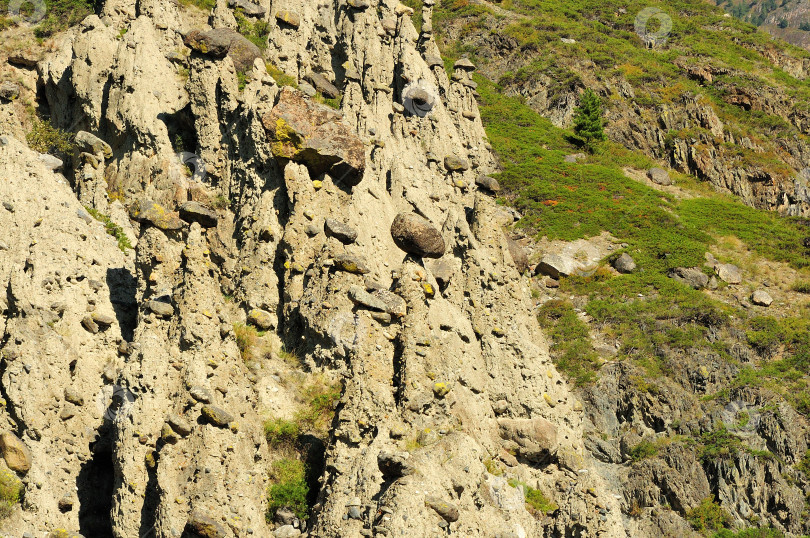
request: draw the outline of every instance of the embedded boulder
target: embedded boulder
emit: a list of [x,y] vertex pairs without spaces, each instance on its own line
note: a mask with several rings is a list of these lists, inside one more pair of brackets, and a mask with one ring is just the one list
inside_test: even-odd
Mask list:
[[507,418],[497,419],[501,438],[514,444],[521,456],[527,460],[534,462],[543,462],[556,453],[558,448],[557,427],[552,423],[545,419],[539,417],[532,419],[511,419]]
[[227,535],[223,526],[214,519],[198,510],[194,510],[189,516],[183,536],[190,536],[196,538],[221,538]]
[[478,187],[492,193],[496,193],[500,191],[500,186],[498,181],[492,177],[483,175],[479,175],[475,182]]
[[715,272],[720,279],[729,284],[740,284],[742,281],[742,272],[740,268],[732,264],[717,264],[715,267]]
[[17,436],[10,432],[6,432],[0,435],[0,451],[8,466],[13,471],[24,474],[30,470],[32,461],[30,451],[23,442]]
[[695,289],[701,289],[706,287],[709,283],[709,277],[697,267],[689,268],[680,267],[672,270],[668,276],[685,284]]
[[409,461],[409,453],[391,453],[383,451],[378,454],[377,459],[378,467],[384,478],[391,480],[415,473],[415,469]]
[[421,257],[438,258],[444,254],[445,248],[445,242],[439,230],[426,219],[414,213],[400,213],[395,218],[391,226],[391,234],[396,245],[404,251]]
[[300,25],[300,16],[296,13],[289,10],[283,9],[278,11],[277,10],[275,17],[278,22],[285,24],[293,28],[298,28]]
[[179,208],[179,215],[181,219],[187,222],[198,222],[204,228],[213,228],[217,226],[218,218],[215,211],[198,202],[191,201],[183,203]]
[[178,213],[170,211],[158,204],[148,199],[142,199],[135,202],[129,209],[129,214],[132,219],[144,223],[148,223],[163,230],[176,230],[180,229],[185,225],[179,217]]
[[271,151],[276,158],[305,164],[312,178],[328,172],[335,181],[354,186],[361,182],[365,166],[365,147],[362,141],[344,121],[341,114],[330,108],[313,102],[294,89],[285,87],[281,92],[278,102],[272,110],[263,116],[262,123],[271,142]]
[[219,28],[207,31],[195,30],[188,33],[184,40],[185,45],[202,54],[218,58],[230,56],[237,72],[245,72],[252,68],[255,58],[261,58],[261,52],[258,47],[236,31],[228,28]]
[[529,267],[529,259],[522,245],[507,235],[505,235],[509,252],[515,265],[519,273],[523,274]]
[[637,266],[634,260],[630,255],[626,253],[622,253],[619,257],[614,260],[612,265],[619,273],[626,274],[632,273],[636,270]]
[[568,276],[574,273],[578,266],[576,262],[571,257],[564,255],[551,253],[544,256],[535,270],[536,275],[543,275],[558,279],[562,276]]
[[752,293],[751,299],[752,303],[759,306],[768,307],[773,303],[773,298],[766,291],[762,290],[757,290]]
[[340,97],[341,93],[324,75],[312,72],[304,76],[304,80],[312,84],[312,86],[326,98],[333,99]]
[[651,181],[656,184],[663,186],[667,186],[672,185],[672,181],[669,173],[665,170],[661,168],[655,167],[648,170],[648,176]]
[[354,243],[358,236],[358,231],[344,223],[332,218],[326,218],[324,222],[324,229],[328,236],[334,237],[345,244]]
[[110,159],[113,155],[112,150],[108,143],[107,143],[98,137],[86,131],[79,131],[75,136],[74,141],[76,146],[82,151],[94,155],[103,154],[105,158]]

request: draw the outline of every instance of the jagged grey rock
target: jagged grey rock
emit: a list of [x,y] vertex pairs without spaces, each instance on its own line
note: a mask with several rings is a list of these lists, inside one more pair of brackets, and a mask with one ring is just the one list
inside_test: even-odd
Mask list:
[[633,272],[636,270],[637,266],[634,260],[628,253],[623,253],[613,261],[613,267],[619,272],[623,274],[628,274]]
[[696,289],[701,289],[706,287],[709,282],[709,277],[699,268],[695,267],[689,268],[680,267],[672,269],[668,276]]
[[648,176],[652,182],[659,185],[666,186],[672,185],[672,181],[669,172],[663,169],[655,167],[648,170]]
[[773,303],[773,299],[770,294],[763,290],[757,290],[752,293],[751,299],[752,303],[759,306],[769,307]]

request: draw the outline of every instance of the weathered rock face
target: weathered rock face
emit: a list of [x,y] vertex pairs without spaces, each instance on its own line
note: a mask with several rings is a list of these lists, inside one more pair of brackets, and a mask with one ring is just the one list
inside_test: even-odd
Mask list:
[[[56,126],[84,132],[72,173],[76,194],[16,139],[0,145],[0,169],[16,172],[0,186],[0,197],[17,210],[0,209],[4,248],[0,262],[3,406],[0,410],[1,431],[16,431],[31,454],[24,499],[3,531],[46,536],[57,527],[89,536],[225,536],[316,536],[334,538],[366,534],[428,536],[442,532],[462,536],[621,535],[625,530],[617,490],[600,476],[583,443],[581,408],[552,364],[533,312],[522,253],[504,232],[494,198],[470,186],[496,169],[477,110],[471,64],[461,60],[448,78],[430,30],[432,4],[426,1],[421,37],[408,19],[409,9],[395,2],[269,4],[266,60],[300,81],[308,77],[325,95],[334,93],[315,72],[342,94],[340,113],[272,80],[253,48],[234,50],[233,15],[222,1],[211,16],[218,28],[180,34],[202,24],[175,4],[114,0],[63,37],[58,48],[40,65],[41,81]],[[311,470],[316,499],[307,521],[267,518],[267,489],[281,451],[265,442],[264,418],[295,418],[304,388],[293,385],[301,377],[336,386],[341,395]],[[494,466],[551,498],[560,507],[553,519],[540,519],[527,510],[521,489],[490,473]],[[402,92],[409,83],[419,81],[437,93],[416,98],[433,105],[424,118],[405,109]],[[111,218],[136,248],[124,254],[102,225],[81,209],[79,201]],[[173,144],[177,139],[205,163],[206,175],[184,173]],[[496,183],[478,184],[494,192]]]
[[337,181],[353,186],[359,183],[365,169],[365,146],[355,133],[343,122],[340,114],[326,106],[317,104],[307,99],[300,93],[290,88],[286,88],[281,91],[278,103],[269,113],[262,117],[262,123],[270,140],[272,154],[276,157],[295,161],[306,165],[310,176],[314,178],[328,172]]

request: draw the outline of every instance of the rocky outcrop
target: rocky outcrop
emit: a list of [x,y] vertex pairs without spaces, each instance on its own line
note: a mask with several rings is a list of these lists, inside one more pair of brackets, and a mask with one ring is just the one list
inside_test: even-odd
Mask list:
[[286,88],[281,91],[278,103],[269,113],[262,117],[262,123],[270,140],[272,154],[277,158],[292,160],[306,165],[310,176],[314,179],[327,172],[332,176],[334,181],[344,183],[349,186],[355,186],[362,178],[365,167],[366,151],[363,143],[342,120],[341,115],[328,107],[314,103],[295,90]]

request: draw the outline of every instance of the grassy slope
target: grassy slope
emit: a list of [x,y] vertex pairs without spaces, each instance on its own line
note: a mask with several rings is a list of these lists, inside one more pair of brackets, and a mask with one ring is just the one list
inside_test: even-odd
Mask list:
[[[699,197],[679,201],[624,176],[621,166],[645,167],[650,164],[645,157],[610,144],[581,164],[564,163],[564,156],[578,148],[570,142],[571,134],[556,128],[517,99],[501,95],[496,85],[479,76],[482,117],[492,144],[499,156],[504,170],[497,176],[509,194],[510,201],[525,214],[521,224],[548,238],[570,240],[597,235],[604,230],[623,241],[642,270],[632,275],[609,277],[605,271],[588,278],[570,278],[563,281],[563,291],[590,298],[585,309],[612,336],[623,342],[618,358],[633,360],[645,367],[651,378],[664,374],[671,368],[655,353],[661,346],[684,351],[708,350],[732,361],[724,343],[707,339],[709,328],[735,327],[748,332],[753,342],[782,335],[777,342],[768,341],[768,348],[784,346],[788,352],[783,360],[769,363],[760,371],[743,370],[747,382],[783,382],[787,377],[795,381],[793,400],[801,410],[806,407],[804,389],[810,343],[800,335],[810,327],[799,317],[764,322],[740,309],[715,300],[667,277],[668,270],[680,266],[699,266],[720,237],[734,236],[763,258],[785,262],[798,269],[810,265],[808,254],[800,245],[808,230],[798,221],[747,207],[727,196],[705,192]],[[583,348],[582,327],[567,305],[551,304],[543,309],[541,318],[558,344],[558,363],[579,385],[592,381],[599,364],[591,350]],[[695,180],[679,175],[683,185]]]
[[[528,58],[524,66],[515,71],[505,73],[499,82],[513,85],[536,81],[547,75],[552,81],[548,88],[551,99],[574,88],[624,79],[633,86],[636,96],[632,101],[643,107],[654,107],[675,102],[685,94],[698,95],[711,103],[728,131],[738,139],[746,136],[766,149],[763,153],[730,144],[726,147],[742,166],[757,166],[778,176],[787,176],[793,171],[780,160],[781,149],[772,142],[775,137],[807,137],[781,117],[764,111],[746,111],[725,101],[731,88],[759,91],[765,89],[787,96],[794,111],[810,111],[810,87],[772,64],[763,52],[774,51],[798,59],[810,57],[807,52],[772,38],[752,25],[723,15],[722,10],[702,0],[675,0],[661,1],[631,0],[621,3],[624,13],[620,12],[616,4],[599,0],[577,0],[570,2],[547,0],[505,0],[498,5],[522,16],[507,20],[484,7],[465,0],[443,0],[436,9],[434,26],[441,30],[445,22],[462,23],[465,33],[481,33],[496,26],[495,21],[501,21],[498,31],[513,38],[520,45],[516,55]],[[659,7],[672,17],[673,29],[665,48],[653,50],[645,48],[634,30],[635,15],[646,7]],[[687,77],[680,65],[709,65],[729,72],[716,75],[713,84],[704,85]],[[470,54],[476,60],[475,46],[459,42],[440,43],[448,55]],[[683,132],[671,132],[673,138],[687,139],[712,135],[699,127]],[[625,98],[613,93],[606,102],[607,107],[633,106]],[[576,39],[576,44],[561,43],[560,38]]]

